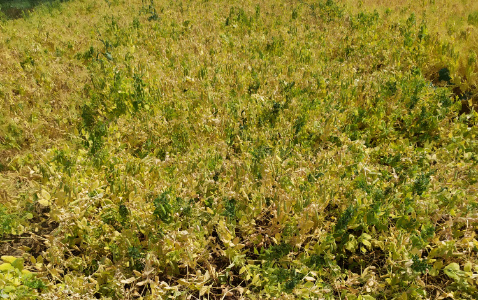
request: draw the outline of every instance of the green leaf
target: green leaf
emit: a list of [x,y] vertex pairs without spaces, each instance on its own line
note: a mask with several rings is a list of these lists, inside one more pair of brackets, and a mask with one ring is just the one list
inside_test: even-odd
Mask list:
[[464,271],[467,272],[472,272],[473,265],[472,263],[468,261],[468,262],[465,263],[464,267]]
[[3,289],[3,290],[5,293],[9,293],[15,291],[16,288],[14,286],[8,285],[7,287],[6,285]]
[[459,264],[455,263],[450,263],[450,264],[446,266],[443,270],[446,275],[451,278],[458,281],[459,279],[460,281],[460,276],[457,274],[460,272],[460,268]]
[[451,263],[445,267],[445,270],[458,271],[460,270],[460,267],[458,263]]

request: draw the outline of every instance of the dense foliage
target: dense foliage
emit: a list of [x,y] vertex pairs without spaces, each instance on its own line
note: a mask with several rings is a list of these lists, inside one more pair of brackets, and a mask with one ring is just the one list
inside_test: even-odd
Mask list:
[[[9,20],[4,16],[0,25],[0,239],[0,298],[43,299],[199,299],[276,298],[307,299],[476,299],[478,295],[478,203],[478,155],[477,70],[478,6],[473,2],[436,0],[380,6],[378,1],[278,1],[167,1],[75,0],[41,5],[19,19]],[[439,11],[453,1],[451,11]]]

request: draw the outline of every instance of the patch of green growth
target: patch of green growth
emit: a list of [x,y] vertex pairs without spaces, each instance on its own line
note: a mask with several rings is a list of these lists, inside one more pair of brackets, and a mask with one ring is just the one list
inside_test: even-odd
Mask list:
[[18,258],[11,256],[1,256],[3,262],[0,266],[0,281],[1,285],[0,290],[0,297],[5,298],[19,297],[22,299],[38,299],[39,294],[47,289],[47,287],[43,281],[39,279],[37,279],[35,273],[33,273],[24,268],[24,262],[23,258]]

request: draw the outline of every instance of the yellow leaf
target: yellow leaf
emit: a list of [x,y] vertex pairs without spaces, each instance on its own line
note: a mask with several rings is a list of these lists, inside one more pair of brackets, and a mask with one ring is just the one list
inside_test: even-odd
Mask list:
[[42,190],[41,193],[41,197],[46,200],[50,200],[51,198],[50,194],[45,190]]
[[466,262],[464,266],[464,271],[467,272],[472,272],[472,270],[473,264],[470,262]]
[[227,227],[224,221],[225,220],[220,220],[218,224],[218,230],[219,236],[221,239],[225,244],[229,244],[233,237],[231,233]]
[[275,236],[276,241],[277,239],[277,243],[280,243],[281,239],[281,234],[280,233],[276,233]]
[[98,180],[95,180],[91,185],[91,190],[93,191],[98,188],[100,184]]
[[12,270],[15,268],[9,263],[4,263],[0,265],[0,271],[5,271]]
[[260,275],[258,274],[256,274],[253,279],[251,283],[251,285],[255,285],[260,282]]
[[17,259],[17,258],[13,256],[9,256],[5,255],[0,257],[2,258],[1,259],[6,262],[11,264],[12,263]]
[[371,243],[367,240],[364,240],[363,239],[362,244],[368,247],[369,249],[371,247]]
[[369,234],[365,233],[362,233],[361,237],[362,237],[366,240],[370,240],[372,238]]
[[42,205],[43,206],[49,206],[50,204],[48,200],[44,199],[40,199],[39,201],[38,199],[38,203]]
[[56,196],[55,199],[56,197],[56,202],[60,204],[64,204],[67,197],[66,193],[62,191],[58,192],[57,192],[55,196]]

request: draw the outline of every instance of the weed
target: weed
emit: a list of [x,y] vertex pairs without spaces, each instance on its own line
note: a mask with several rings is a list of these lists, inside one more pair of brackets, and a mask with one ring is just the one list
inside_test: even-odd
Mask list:
[[478,11],[474,11],[472,12],[468,15],[468,19],[467,19],[469,24],[471,25],[478,26]]
[[169,202],[169,193],[167,192],[163,192],[162,194],[154,198],[153,202],[155,209],[153,213],[154,217],[155,216],[162,221],[166,223],[170,223],[173,219],[172,218],[172,208]]
[[3,237],[4,235],[11,234],[14,230],[18,221],[16,216],[17,215],[8,213],[6,206],[0,205],[0,237]]

